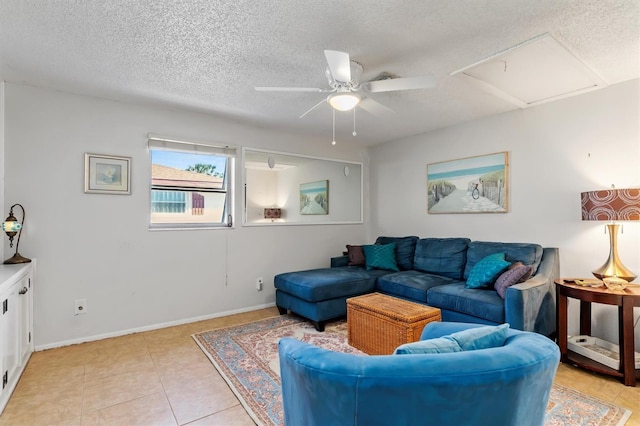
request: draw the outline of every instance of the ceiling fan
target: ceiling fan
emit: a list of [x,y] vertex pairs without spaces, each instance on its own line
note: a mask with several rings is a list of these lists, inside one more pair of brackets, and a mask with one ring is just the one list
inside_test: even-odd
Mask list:
[[360,81],[364,67],[359,63],[350,59],[349,53],[332,50],[323,50],[328,64],[325,73],[328,80],[329,88],[289,87],[254,87],[258,91],[309,92],[329,93],[326,99],[322,100],[301,115],[300,119],[325,102],[329,103],[337,111],[350,111],[358,105],[369,112],[376,114],[383,110],[393,111],[368,97],[365,102],[359,103],[366,97],[362,94],[372,93],[431,88],[435,86],[435,78],[431,75],[399,78],[384,72],[374,79],[366,82]]

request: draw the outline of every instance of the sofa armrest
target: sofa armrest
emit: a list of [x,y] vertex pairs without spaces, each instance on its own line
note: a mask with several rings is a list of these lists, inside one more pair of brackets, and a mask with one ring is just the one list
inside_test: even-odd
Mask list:
[[515,285],[508,288],[505,295],[505,321],[509,323],[512,328],[528,331],[534,331],[549,336],[553,335],[556,330],[556,315],[555,286],[554,282],[559,276],[559,250],[555,248],[544,248],[542,260],[535,276],[524,282]]
[[332,268],[339,267],[348,266],[348,256],[341,256],[337,257],[332,257],[331,260],[331,266]]

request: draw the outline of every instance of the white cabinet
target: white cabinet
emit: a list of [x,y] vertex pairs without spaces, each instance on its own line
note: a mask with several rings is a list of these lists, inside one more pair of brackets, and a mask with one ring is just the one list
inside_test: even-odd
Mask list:
[[31,263],[16,265],[0,265],[0,373],[2,385],[0,392],[0,414],[4,408],[20,377],[33,350],[33,341],[32,337],[33,329],[33,272],[35,265],[32,261]]

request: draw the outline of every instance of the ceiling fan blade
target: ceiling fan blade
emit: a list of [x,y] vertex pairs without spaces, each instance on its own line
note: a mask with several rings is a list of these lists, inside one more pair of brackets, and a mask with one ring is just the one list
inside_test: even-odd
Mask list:
[[325,90],[318,88],[293,87],[255,87],[255,91],[270,91],[293,92],[322,92]]
[[324,50],[325,56],[332,76],[335,81],[346,83],[351,82],[351,67],[349,53],[331,50]]
[[395,114],[395,111],[379,102],[371,98],[367,97],[367,98],[361,100],[361,102],[357,105],[364,110],[376,116],[382,117],[388,114]]
[[309,113],[316,108],[321,105],[321,104],[326,102],[326,99],[323,99],[301,115],[299,118],[303,118],[304,117]]
[[367,82],[368,91],[373,93],[378,92],[408,90],[430,88],[434,87],[436,83],[435,77],[431,75],[424,75],[424,76],[397,78]]

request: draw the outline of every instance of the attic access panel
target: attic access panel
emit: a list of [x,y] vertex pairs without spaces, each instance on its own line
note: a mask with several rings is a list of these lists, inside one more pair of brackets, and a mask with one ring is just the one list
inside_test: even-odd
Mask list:
[[605,87],[606,83],[548,33],[537,37],[452,73],[462,77],[485,90],[522,108],[535,105]]

